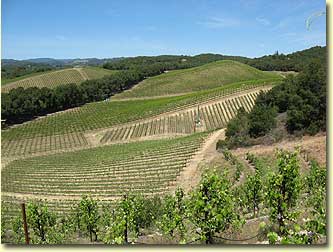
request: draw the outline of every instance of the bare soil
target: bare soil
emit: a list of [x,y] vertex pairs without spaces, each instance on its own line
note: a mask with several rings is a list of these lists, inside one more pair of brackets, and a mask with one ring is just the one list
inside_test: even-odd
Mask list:
[[201,178],[202,171],[203,170],[199,168],[210,162],[218,153],[216,149],[216,144],[219,139],[224,139],[225,129],[221,129],[212,133],[203,144],[203,145],[200,149],[194,156],[178,177],[175,183],[175,188],[172,188],[173,191],[178,185],[180,187],[187,193],[196,187],[199,183]]

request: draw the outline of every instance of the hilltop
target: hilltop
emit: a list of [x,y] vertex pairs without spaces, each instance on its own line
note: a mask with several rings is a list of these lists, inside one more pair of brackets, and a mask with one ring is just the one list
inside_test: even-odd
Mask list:
[[243,81],[264,79],[273,78],[279,78],[275,73],[264,72],[239,62],[228,60],[226,60],[210,63],[201,66],[185,69],[169,71],[165,71],[163,74],[148,78],[136,85],[131,89],[117,95],[113,98],[155,97],[156,96],[173,95],[181,94],[205,90],[220,87],[227,84]]

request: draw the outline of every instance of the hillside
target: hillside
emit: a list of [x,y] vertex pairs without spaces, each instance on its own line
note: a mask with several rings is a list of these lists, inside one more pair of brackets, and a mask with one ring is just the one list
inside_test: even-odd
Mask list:
[[251,92],[251,89],[257,87],[262,90],[265,86],[269,87],[274,84],[279,82],[275,80],[259,82],[241,82],[227,85],[220,88],[198,92],[191,94],[153,99],[135,100],[114,100],[100,102],[90,103],[80,107],[49,115],[2,131],[2,140],[14,140],[23,139],[40,136],[47,136],[73,132],[83,132],[89,130],[93,130],[106,128],[141,119],[144,119],[164,113],[194,107],[200,104],[221,100],[227,95],[242,92]]
[[237,82],[249,80],[254,80],[278,77],[276,74],[264,72],[235,61],[223,60],[188,69],[176,70],[164,73],[160,75],[148,78],[141,82],[131,89],[115,96],[114,98],[125,98],[148,97],[182,94],[210,89],[220,87],[227,84]]
[[321,62],[322,64],[326,64],[326,58],[327,50],[326,46],[320,47],[322,46],[316,46],[311,48],[300,51],[295,52],[288,54],[279,54],[278,51],[272,55],[266,55],[258,58],[241,60],[243,62],[252,66],[259,69],[266,71],[273,71],[271,70],[280,71],[302,71],[307,64],[314,60]]
[[80,83],[86,80],[92,79],[96,79],[101,78],[107,75],[114,73],[116,71],[111,71],[106,69],[95,67],[85,67],[81,68],[71,68],[54,71],[55,70],[41,73],[35,73],[25,78],[25,76],[9,80],[6,80],[6,84],[2,85],[1,92],[8,92],[12,89],[19,87],[27,88],[30,87],[46,87],[53,88],[60,85],[64,84],[75,83]]
[[[29,193],[37,195],[62,196],[77,196],[79,199],[83,193],[89,193],[95,196],[109,197],[121,197],[125,191],[140,192],[146,194],[163,192],[167,191],[171,182],[176,180],[177,176],[186,165],[187,162],[200,146],[206,135],[201,133],[182,138],[163,140],[146,141],[135,143],[113,145],[72,152],[63,153],[14,161],[8,166],[2,170],[2,192],[23,193]],[[14,183],[18,179],[21,183]],[[143,176],[142,172],[146,175],[140,178],[138,176]]]

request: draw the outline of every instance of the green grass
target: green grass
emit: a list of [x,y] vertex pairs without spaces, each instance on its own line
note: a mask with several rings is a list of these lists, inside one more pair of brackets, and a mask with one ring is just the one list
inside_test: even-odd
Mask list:
[[2,85],[2,92],[7,92],[14,88],[21,87],[25,88],[32,87],[45,87],[54,88],[60,85],[72,83],[79,83],[83,82],[86,78],[91,79],[96,79],[101,78],[107,75],[113,74],[115,71],[107,70],[102,68],[94,67],[84,67],[80,69],[82,69],[84,77],[76,68],[70,68],[61,70],[45,72],[41,73],[37,73],[16,78],[18,80],[5,84],[7,85]]
[[244,64],[238,62],[227,60],[206,64],[202,66],[186,69],[172,71],[153,77],[147,79],[143,81],[130,90],[123,92],[115,97],[122,98],[143,97],[147,97],[178,94],[200,91],[220,87],[225,84],[249,80],[254,80],[278,77],[275,73],[264,72]]
[[121,101],[99,102],[87,104],[81,107],[66,111],[62,113],[58,113],[36,120],[24,124],[7,130],[2,130],[2,140],[16,140],[41,136],[47,136],[75,132],[81,132],[98,129],[106,128],[140,119],[147,118],[165,112],[183,108],[188,106],[192,106],[203,101],[208,101],[215,96],[220,97],[239,89],[243,90],[257,85],[264,85],[276,82],[276,79],[270,79],[265,81],[240,82],[231,84],[215,89],[198,92],[185,95],[145,100],[131,100]]

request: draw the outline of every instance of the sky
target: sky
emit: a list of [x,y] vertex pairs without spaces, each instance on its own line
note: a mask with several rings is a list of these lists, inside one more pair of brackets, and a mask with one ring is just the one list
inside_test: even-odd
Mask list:
[[196,55],[202,53],[217,53],[227,55],[236,55],[250,57],[258,57],[278,51],[285,54],[301,50],[318,45],[326,45],[326,19],[325,15],[314,18],[309,30],[306,26],[306,21],[312,14],[325,11],[326,3],[322,0],[286,0],[280,1],[258,0],[147,0],[7,0],[2,0],[1,24],[1,54],[2,58],[22,59],[48,57],[61,59],[68,58],[86,58],[90,57],[105,58],[145,55]]

